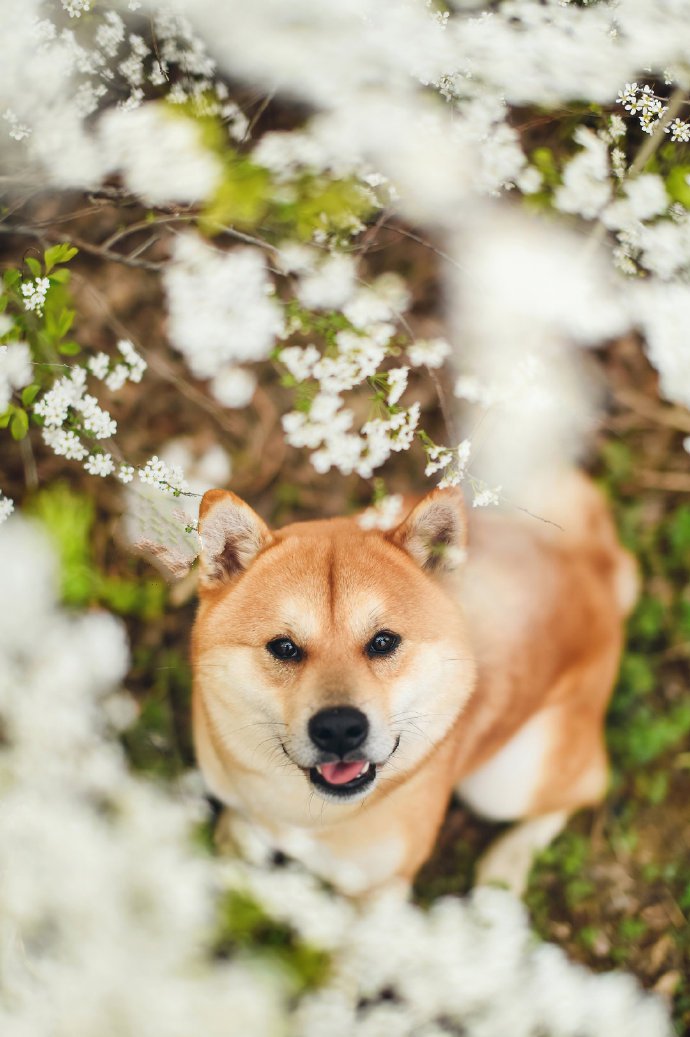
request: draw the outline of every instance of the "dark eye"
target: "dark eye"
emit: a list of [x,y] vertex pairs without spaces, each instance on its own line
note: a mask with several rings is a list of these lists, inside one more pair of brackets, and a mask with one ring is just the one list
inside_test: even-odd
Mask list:
[[386,655],[392,654],[399,645],[402,639],[397,635],[388,631],[378,631],[366,646],[366,652],[371,657]]
[[266,646],[267,650],[278,660],[283,661],[297,662],[301,660],[303,656],[302,650],[291,640],[285,637],[281,637],[268,642]]

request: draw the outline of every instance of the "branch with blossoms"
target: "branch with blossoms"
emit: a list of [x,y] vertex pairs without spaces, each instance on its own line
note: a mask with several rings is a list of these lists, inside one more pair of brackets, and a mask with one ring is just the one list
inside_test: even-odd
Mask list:
[[[257,364],[272,360],[295,399],[281,422],[287,444],[310,452],[314,469],[371,478],[396,454],[421,444],[427,477],[470,486],[477,507],[498,500],[502,490],[469,469],[472,434],[437,444],[424,425],[415,389],[425,368],[435,378],[455,360],[458,405],[510,413],[519,397],[532,412],[541,408],[548,380],[525,388],[524,364],[509,357],[489,373],[483,367],[488,342],[523,348],[520,293],[478,312],[496,285],[472,286],[475,262],[465,266],[461,240],[480,242],[468,216],[481,198],[486,226],[496,217],[495,197],[511,194],[539,213],[591,222],[629,282],[610,280],[607,303],[596,302],[587,329],[571,308],[566,276],[551,292],[528,284],[539,345],[523,358],[534,373],[543,363],[541,340],[597,342],[633,324],[640,328],[671,399],[690,400],[690,388],[674,377],[677,334],[670,318],[686,277],[689,191],[684,163],[664,149],[638,151],[616,104],[638,119],[640,130],[682,148],[689,124],[671,115],[675,100],[625,74],[635,60],[636,13],[621,12],[614,35],[607,5],[591,5],[585,13],[567,5],[557,16],[537,9],[523,22],[500,7],[489,20],[423,8],[373,16],[363,37],[352,36],[342,95],[329,94],[323,68],[268,67],[251,47],[251,63],[231,32],[215,40],[221,68],[209,54],[209,4],[156,9],[148,19],[148,5],[33,1],[17,11],[17,53],[51,71],[49,94],[36,73],[2,112],[12,146],[8,154],[9,181],[24,164],[56,185],[89,188],[91,201],[107,195],[123,213],[142,202],[146,209],[96,241],[78,240],[95,255],[160,273],[167,303],[169,343],[221,408],[248,407],[257,388]],[[186,493],[183,473],[157,455],[142,461],[120,456],[112,417],[91,389],[95,382],[112,394],[143,376],[143,362],[128,337],[120,336],[116,360],[102,352],[77,360],[67,289],[66,252],[54,272],[45,257],[70,246],[59,244],[8,273],[4,293],[15,324],[3,337],[4,423],[19,441],[35,421],[47,447],[96,476],[138,480],[176,496]],[[421,230],[445,222],[443,247],[434,249],[448,280],[457,278],[464,307],[448,314],[446,338],[416,337],[407,284],[393,272],[371,279],[358,251],[372,246],[389,213]],[[584,81],[553,61],[563,39],[589,40],[599,38],[597,99],[568,110]],[[534,147],[516,124],[515,112],[530,105],[552,108],[552,118],[569,123],[560,148]],[[285,93],[311,105],[288,131],[264,124],[269,98]],[[19,188],[19,201],[0,223],[2,233],[56,234],[56,227],[16,217],[32,200]],[[541,59],[531,81],[509,56],[527,24]],[[402,38],[419,41],[413,52],[378,52],[386,17],[402,19]],[[232,93],[224,77],[264,82],[265,91],[252,116]],[[377,52],[383,85],[374,104],[361,48]],[[69,136],[79,169],[47,130],[49,122]],[[71,370],[52,381],[56,359],[43,354],[53,337],[59,361]],[[581,266],[576,275],[587,293],[600,275]],[[261,8],[265,36],[293,29],[276,27]],[[318,16],[313,31],[328,42],[329,23]],[[660,49],[654,67],[674,67]],[[582,44],[577,60],[587,63],[590,51]],[[25,363],[41,375],[26,382]]]

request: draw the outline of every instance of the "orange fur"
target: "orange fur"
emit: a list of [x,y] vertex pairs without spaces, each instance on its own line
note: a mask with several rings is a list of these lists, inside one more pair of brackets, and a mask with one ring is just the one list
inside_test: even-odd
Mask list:
[[[239,816],[251,819],[277,846],[292,852],[297,845],[310,865],[350,892],[363,892],[396,880],[410,881],[431,852],[453,789],[470,780],[493,816],[501,816],[501,762],[524,788],[506,819],[572,810],[597,800],[605,790],[606,762],[601,726],[621,652],[623,617],[634,581],[632,563],[618,543],[603,502],[588,480],[574,475],[564,480],[552,511],[559,526],[520,514],[474,512],[468,525],[459,495],[451,491],[434,491],[394,531],[362,530],[353,518],[295,524],[272,532],[235,496],[214,490],[203,499],[200,528],[205,551],[200,606],[193,634],[194,725],[198,759],[210,789]],[[365,711],[371,726],[370,758],[379,765],[375,784],[365,797],[336,803],[319,797],[309,783],[307,721],[321,708],[347,705]],[[370,659],[363,646],[380,629],[392,630],[403,639],[393,655]],[[264,647],[272,638],[288,636],[305,652],[299,663],[279,662]],[[453,569],[468,536],[466,565]]]

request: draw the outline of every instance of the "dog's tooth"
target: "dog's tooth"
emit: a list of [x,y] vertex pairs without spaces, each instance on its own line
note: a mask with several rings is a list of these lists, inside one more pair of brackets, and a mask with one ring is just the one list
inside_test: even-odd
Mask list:
[[360,776],[366,773],[367,773],[371,766],[371,762],[369,761],[368,760],[360,773]]

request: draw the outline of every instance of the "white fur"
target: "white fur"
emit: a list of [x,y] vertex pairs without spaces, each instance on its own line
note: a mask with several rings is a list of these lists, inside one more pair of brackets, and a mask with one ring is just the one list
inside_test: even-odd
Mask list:
[[553,718],[551,710],[543,710],[531,718],[499,751],[477,770],[462,781],[456,790],[459,796],[477,813],[492,820],[512,820],[522,817],[528,812],[535,793],[543,778],[545,757],[550,747]]
[[476,885],[499,884],[505,886],[518,896],[522,896],[526,889],[530,871],[535,855],[548,846],[563,828],[567,822],[568,812],[564,810],[550,813],[522,822],[495,841],[481,859],[477,868]]

